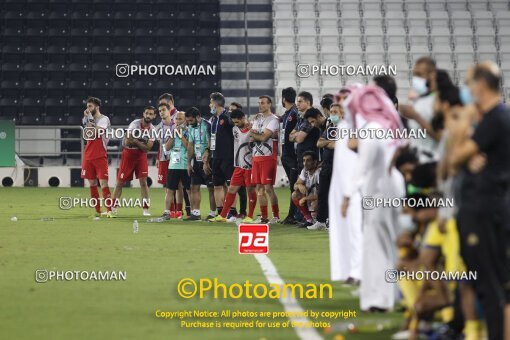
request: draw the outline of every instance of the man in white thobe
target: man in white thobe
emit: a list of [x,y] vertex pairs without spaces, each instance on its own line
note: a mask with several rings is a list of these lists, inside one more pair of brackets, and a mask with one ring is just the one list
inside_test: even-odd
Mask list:
[[[355,139],[350,147],[356,150],[358,155],[357,167],[353,171],[352,180],[346,182],[342,207],[342,214],[346,216],[346,212],[351,208],[351,199],[356,193],[360,193],[364,210],[362,215],[363,249],[360,294],[360,304],[362,310],[389,310],[393,308],[396,298],[396,285],[386,281],[386,271],[394,269],[397,258],[396,237],[399,228],[398,224],[399,208],[376,206],[372,204],[379,199],[387,199],[403,197],[405,193],[404,179],[395,168],[390,169],[391,160],[399,144],[398,140],[387,138],[376,138],[375,134],[365,133],[363,138]],[[368,86],[357,91],[348,98],[344,105],[346,117],[352,116],[351,121],[358,123],[357,117],[361,116],[366,120],[365,124],[352,124],[356,127],[370,131],[382,130],[386,131],[399,129],[401,125],[400,119],[391,102],[380,88]],[[350,114],[351,109],[357,111]]]
[[[351,180],[353,175],[353,171],[356,167],[358,157],[356,153],[348,148],[347,144],[348,140],[347,136],[340,138],[335,144],[335,150],[333,170],[328,202],[329,206],[330,260],[331,276],[331,280],[338,281],[351,279],[357,281],[361,280],[362,244],[361,217],[362,216],[361,199],[359,192],[354,193],[351,198],[351,203],[347,211],[346,217],[343,217],[340,209],[347,185],[347,181]],[[338,130],[350,128],[347,120],[342,120],[338,125]]]
[[[372,209],[367,209],[373,200],[380,198],[393,198],[397,190],[394,188],[395,178],[390,173],[389,167],[394,148],[389,147],[388,141],[383,139],[368,138],[366,139],[358,139],[358,167],[354,171],[354,176],[352,181],[348,183],[344,198],[348,203],[349,209],[351,204],[350,199],[358,192],[362,194],[363,216],[363,249],[360,294],[360,304],[362,310],[371,310],[375,309],[388,310],[393,308],[396,298],[395,285],[386,281],[386,271],[394,269],[397,257],[395,241],[397,233],[395,219],[396,215],[392,208],[376,206]],[[368,122],[364,128],[382,129],[381,125],[376,122]]]

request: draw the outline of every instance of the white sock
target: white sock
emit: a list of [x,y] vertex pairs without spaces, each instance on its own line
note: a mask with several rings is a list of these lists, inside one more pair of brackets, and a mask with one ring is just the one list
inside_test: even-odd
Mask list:
[[165,209],[164,212],[164,214],[170,214],[170,210]]
[[209,215],[214,216],[216,216],[216,211],[212,211],[212,209],[209,214]]
[[196,216],[200,216],[200,211],[199,209],[195,209],[192,211],[192,215]]

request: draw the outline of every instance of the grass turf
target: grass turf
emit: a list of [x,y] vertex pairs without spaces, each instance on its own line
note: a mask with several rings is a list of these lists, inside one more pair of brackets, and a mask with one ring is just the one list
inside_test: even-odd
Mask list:
[[[119,211],[119,218],[94,220],[90,217],[94,210],[83,208],[60,210],[58,206],[60,196],[88,197],[88,188],[0,188],[0,302],[0,337],[7,339],[91,339],[197,339],[201,338],[234,339],[297,339],[296,332],[292,329],[183,329],[178,320],[157,319],[154,314],[157,309],[164,311],[196,310],[284,311],[279,300],[221,299],[203,298],[182,299],[176,292],[177,282],[183,278],[216,278],[224,284],[243,283],[246,279],[253,283],[267,283],[262,271],[254,256],[237,254],[237,228],[232,224],[174,221],[162,223],[147,223],[139,208],[124,208]],[[283,279],[288,283],[329,283],[329,245],[327,232],[313,232],[286,225],[273,225],[270,229],[270,257]],[[319,331],[327,339],[388,339],[402,318],[398,313],[372,315],[360,314],[357,298],[351,295],[352,290],[334,282],[333,300],[299,300],[302,308],[320,311],[356,310],[359,316],[352,323],[369,323],[369,330],[357,334]],[[54,281],[36,284],[33,273],[38,269],[57,270],[111,270],[127,272],[127,281]],[[151,211],[154,216],[160,215],[163,207],[163,189],[152,189]],[[286,188],[277,191],[283,216],[287,210],[289,192]],[[375,333],[372,326],[382,321],[391,325],[390,329]],[[123,196],[137,198],[139,189],[124,188]],[[140,222],[140,232],[134,235],[132,225],[134,218]],[[202,213],[209,211],[207,199],[202,199]],[[9,221],[12,216],[19,218],[17,222]],[[46,217],[55,218],[48,221],[41,221]]]

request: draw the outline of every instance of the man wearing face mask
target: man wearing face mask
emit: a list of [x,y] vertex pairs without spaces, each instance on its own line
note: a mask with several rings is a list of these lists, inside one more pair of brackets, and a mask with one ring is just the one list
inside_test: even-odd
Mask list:
[[[495,62],[483,62],[476,65],[472,71],[472,78],[469,85],[475,104],[482,116],[470,139],[457,139],[462,131],[451,131],[452,138],[458,141],[453,147],[450,157],[450,165],[457,167],[467,165],[470,171],[466,174],[461,187],[462,200],[459,207],[457,219],[460,236],[461,254],[468,269],[477,272],[477,278],[473,285],[485,311],[489,339],[510,339],[510,296],[509,245],[510,217],[508,213],[510,186],[510,109],[501,101],[501,73]],[[482,159],[481,166],[473,168],[472,163],[477,159]]]
[[[230,182],[232,176],[234,164],[233,147],[234,149],[233,124],[228,114],[228,110],[225,107],[225,98],[220,92],[215,92],[210,95],[210,107],[212,116],[211,121],[211,137],[209,143],[209,147],[204,154],[203,160],[204,164],[208,162],[210,156],[212,159],[212,179],[214,187],[214,192],[217,210],[217,213],[220,214],[223,207],[225,197],[227,190],[227,186]],[[236,207],[232,207],[231,214],[237,215]]]
[[314,225],[306,227],[310,230],[325,230],[329,227],[325,224],[329,214],[328,203],[328,197],[330,188],[333,166],[335,142],[337,130],[336,127],[340,121],[342,113],[342,109],[340,104],[332,104],[328,107],[329,117],[327,120],[327,125],[317,143],[317,147],[322,150],[323,157],[321,165],[321,171],[319,179],[318,200],[318,207],[317,220]]
[[432,127],[432,120],[434,116],[433,107],[435,97],[436,83],[436,65],[434,60],[428,57],[422,57],[417,60],[413,69],[412,88],[415,92],[409,98],[414,100],[412,105],[399,105],[399,110],[401,115],[408,119],[408,128],[411,130],[425,129],[427,134],[426,138],[415,138],[410,140],[411,147],[417,150],[420,163],[424,163],[438,160],[438,142],[440,138],[440,134],[434,131]]

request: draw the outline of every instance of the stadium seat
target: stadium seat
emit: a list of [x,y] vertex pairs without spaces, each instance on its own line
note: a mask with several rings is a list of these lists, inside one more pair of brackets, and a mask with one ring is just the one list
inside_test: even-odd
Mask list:
[[[15,112],[15,110],[11,110],[7,108],[1,107],[0,108],[0,120],[7,120],[14,121],[16,124],[18,117],[18,116]],[[4,112],[4,109],[8,109],[6,110]]]
[[53,115],[49,115],[43,116],[43,124],[46,125],[63,125],[65,122],[64,117],[59,114],[54,114],[56,115],[51,114]]
[[324,64],[336,64],[340,62],[339,55],[339,53],[327,54],[329,53],[322,53],[320,56],[321,63]]
[[339,54],[340,52],[340,50],[338,44],[330,43],[328,44],[321,44],[321,53],[324,54]]
[[21,117],[20,124],[23,125],[39,125],[40,123],[40,117],[37,115],[24,115]]
[[39,25],[34,25],[31,27],[26,27],[25,30],[25,36],[39,36],[39,37],[47,34],[46,29],[46,27],[44,23],[40,23]]
[[116,115],[112,117],[110,123],[114,126],[122,126],[126,125],[130,123],[130,118],[125,115],[127,112],[128,111],[124,111],[123,114]]
[[24,28],[23,25],[14,26],[14,25],[10,27],[5,27],[2,32],[2,36],[3,36],[5,40],[5,37],[18,37],[18,38],[22,36],[24,32]]

